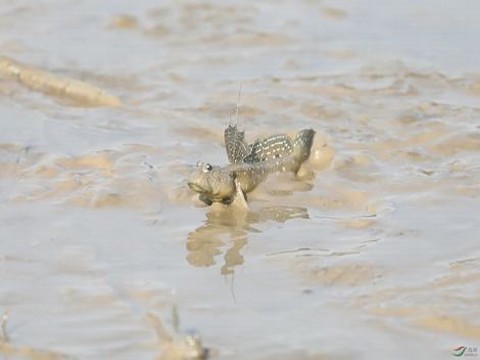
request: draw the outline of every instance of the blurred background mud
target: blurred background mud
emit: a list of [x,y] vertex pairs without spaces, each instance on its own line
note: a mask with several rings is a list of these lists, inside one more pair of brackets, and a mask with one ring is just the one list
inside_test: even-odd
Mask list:
[[[0,4],[0,311],[8,311],[7,338],[0,342],[0,354],[34,359],[81,358],[162,358],[165,350],[146,316],[154,313],[171,332],[196,329],[213,354],[224,359],[292,359],[449,358],[454,346],[480,346],[480,217],[480,134],[479,3],[474,0],[370,1],[184,1],[8,0]],[[287,176],[271,177],[250,196],[250,212],[241,216],[230,210],[202,208],[184,182],[198,159],[224,165],[227,160],[223,145],[223,131],[234,111],[241,82],[240,120],[245,122],[247,138],[311,127],[317,131],[313,154],[303,181]],[[179,327],[171,315],[171,307],[179,307]]]

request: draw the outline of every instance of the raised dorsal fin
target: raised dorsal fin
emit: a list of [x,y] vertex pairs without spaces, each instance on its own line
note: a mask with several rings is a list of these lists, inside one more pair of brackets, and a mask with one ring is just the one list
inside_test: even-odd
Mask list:
[[237,125],[233,125],[229,124],[227,128],[225,129],[224,134],[225,145],[228,158],[230,163],[242,163],[246,157],[250,154],[251,150],[250,146],[246,142],[244,138],[244,131],[240,132],[237,128]]
[[292,140],[288,135],[284,134],[278,134],[280,135],[275,135],[262,139],[257,139],[251,146],[250,154],[246,158],[245,156],[244,162],[249,163],[253,163],[275,159],[280,158],[287,156],[291,154],[293,150],[293,144]]

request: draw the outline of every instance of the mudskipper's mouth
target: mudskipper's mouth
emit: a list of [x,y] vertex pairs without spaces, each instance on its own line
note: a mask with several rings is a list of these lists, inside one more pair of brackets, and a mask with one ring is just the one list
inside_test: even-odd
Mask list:
[[198,193],[199,193],[203,194],[207,192],[204,188],[195,183],[191,182],[188,182],[188,185],[190,189]]

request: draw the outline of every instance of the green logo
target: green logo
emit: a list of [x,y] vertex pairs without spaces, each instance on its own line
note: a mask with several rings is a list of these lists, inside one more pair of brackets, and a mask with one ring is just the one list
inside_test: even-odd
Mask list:
[[470,347],[464,346],[460,346],[452,350],[452,355],[456,357],[466,357],[475,356],[473,357],[479,356],[479,354],[478,347],[474,347],[468,346]]
[[463,356],[467,348],[464,346],[460,346],[457,348],[453,349],[452,354],[454,356],[458,357]]

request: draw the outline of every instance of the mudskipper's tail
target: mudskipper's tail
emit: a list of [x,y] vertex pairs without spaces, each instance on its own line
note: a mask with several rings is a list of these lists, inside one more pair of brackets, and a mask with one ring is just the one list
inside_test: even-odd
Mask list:
[[309,158],[314,137],[315,131],[311,129],[304,129],[299,132],[296,136],[293,142],[293,154],[295,161],[297,165],[295,172],[299,169],[300,165]]

